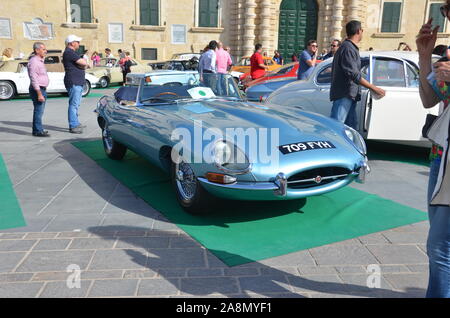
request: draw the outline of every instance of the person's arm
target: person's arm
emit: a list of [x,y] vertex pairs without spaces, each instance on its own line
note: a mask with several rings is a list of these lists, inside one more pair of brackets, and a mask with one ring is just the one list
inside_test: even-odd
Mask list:
[[267,67],[264,63],[264,60],[262,56],[259,56],[257,62],[259,67],[267,71],[268,69],[268,65]]
[[316,53],[311,56],[311,59],[305,59],[305,63],[309,66],[312,67],[316,65],[317,61],[317,53]]
[[427,77],[432,71],[431,66],[431,62],[432,52],[436,43],[439,26],[437,26],[432,30],[432,19],[429,19],[427,23],[422,26],[417,37],[416,42],[418,50],[419,56],[419,89],[420,97],[422,101],[424,108],[430,108],[435,106],[440,101],[427,79]]
[[74,62],[82,69],[87,69],[88,65],[87,61],[85,59],[81,58],[80,58]]
[[358,63],[357,63],[360,58],[354,51],[350,50],[343,50],[341,53],[341,67],[345,75],[349,78],[355,83],[369,89],[381,97],[385,97],[385,91],[382,89],[372,84],[364,78],[362,77],[361,70],[357,67]]
[[211,66],[212,70],[217,71],[217,58],[215,53],[214,52],[211,56]]

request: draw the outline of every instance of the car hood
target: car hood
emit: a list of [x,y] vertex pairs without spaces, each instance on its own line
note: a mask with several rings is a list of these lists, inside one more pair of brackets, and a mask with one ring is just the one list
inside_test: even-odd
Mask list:
[[192,121],[197,120],[202,122],[204,126],[208,128],[213,127],[221,129],[232,128],[277,128],[283,130],[283,139],[289,139],[289,136],[296,136],[300,133],[304,135],[329,134],[335,134],[327,125],[329,118],[318,116],[303,111],[297,108],[283,107],[275,105],[263,105],[258,103],[235,101],[231,101],[224,99],[215,99],[213,100],[208,100],[182,103],[178,104],[178,111],[175,113],[177,117]]
[[[261,133],[267,133],[266,142],[259,143],[257,147],[259,152],[257,156],[266,150],[267,154],[277,152],[276,165],[273,161],[254,165],[253,171],[259,176],[270,177],[281,171],[289,175],[299,170],[313,166],[340,166],[353,170],[355,162],[359,162],[363,157],[356,149],[354,145],[344,136],[344,125],[327,117],[312,113],[293,107],[282,107],[275,105],[262,105],[258,103],[244,102],[237,102],[220,99],[183,103],[173,107],[174,112],[164,112],[168,115],[172,113],[173,117],[165,122],[170,124],[172,130],[181,127],[192,127],[192,121],[196,121],[204,131],[209,128],[219,129],[224,137],[229,140],[229,130],[233,135],[239,128],[246,137],[254,133],[258,135],[258,142],[261,142]],[[278,147],[303,142],[320,142],[330,142],[337,148],[306,151],[282,155]],[[234,143],[249,155],[250,151],[248,139],[232,138]],[[203,143],[208,144],[211,139]],[[265,150],[261,150],[263,145]]]

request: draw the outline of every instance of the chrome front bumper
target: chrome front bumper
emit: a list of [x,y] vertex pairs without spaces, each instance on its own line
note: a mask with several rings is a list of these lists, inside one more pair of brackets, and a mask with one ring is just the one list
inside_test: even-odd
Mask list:
[[[314,195],[318,195],[335,190],[347,185],[353,181],[363,184],[370,169],[367,158],[365,158],[357,172],[355,171],[347,175],[335,176],[329,176],[321,178],[321,180],[334,179],[345,177],[345,178],[323,185],[318,184],[317,187],[298,189],[289,188],[289,185],[296,182],[289,183],[286,175],[280,172],[275,178],[273,182],[236,182],[232,184],[219,184],[211,182],[204,178],[197,178],[207,191],[220,197],[239,200],[285,200],[302,198]],[[315,180],[303,180],[299,182],[309,182]]]

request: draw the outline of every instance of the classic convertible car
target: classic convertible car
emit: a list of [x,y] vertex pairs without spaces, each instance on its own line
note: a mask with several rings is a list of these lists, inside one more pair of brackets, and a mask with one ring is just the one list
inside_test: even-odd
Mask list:
[[336,190],[356,180],[362,182],[369,170],[364,140],[356,131],[334,120],[293,107],[281,107],[245,102],[231,75],[203,74],[202,78],[188,74],[187,85],[153,85],[147,79],[149,74],[129,74],[127,81],[128,85],[121,88],[111,96],[105,95],[99,101],[96,109],[105,152],[111,159],[122,160],[128,148],[159,167],[168,171],[179,203],[188,213],[199,214],[207,212],[212,198],[217,197],[240,200],[287,200],[322,194]]
[[[8,100],[20,95],[28,95],[29,93],[30,80],[28,75],[27,68],[28,60],[13,60],[15,61],[0,62],[0,100]],[[64,84],[64,69],[60,60],[60,54],[46,56],[45,63],[48,72],[49,84],[47,91],[50,94],[56,93],[54,94],[66,93],[67,91]],[[97,78],[89,74],[85,74],[85,83],[83,89],[83,97],[89,95],[91,88],[96,88],[99,82]]]
[[[361,101],[357,103],[358,132],[367,139],[377,140],[420,147],[430,147],[430,142],[422,136],[422,129],[428,112],[437,116],[438,108],[425,109],[422,105],[419,93],[419,77],[418,56],[417,52],[393,51],[388,52],[361,52],[361,70],[363,75],[372,83],[386,90],[386,96],[381,99],[373,98],[368,90],[363,89]],[[331,81],[332,65],[332,59],[327,59],[316,68],[308,79],[304,81],[295,81],[276,90],[266,97],[263,97],[269,105],[275,104],[289,106],[296,106],[302,109],[327,116],[331,114],[332,103],[329,98]],[[256,86],[247,90],[247,97]],[[440,56],[433,56],[433,61],[438,60]]]
[[[99,79],[100,87],[105,88],[112,84],[117,84],[123,82],[123,74],[119,62],[121,60],[114,58],[104,58],[100,60],[100,65],[86,71],[86,73],[93,75]],[[141,63],[137,60],[131,59],[132,63],[131,67],[131,71],[137,73],[143,73],[151,71],[152,67]]]

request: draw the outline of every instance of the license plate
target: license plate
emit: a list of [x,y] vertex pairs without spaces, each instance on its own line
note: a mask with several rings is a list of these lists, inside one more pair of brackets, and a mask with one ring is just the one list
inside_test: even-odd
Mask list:
[[327,141],[311,141],[307,142],[303,142],[295,143],[279,146],[279,149],[284,155],[292,153],[305,151],[312,150],[327,149],[331,149],[336,148],[331,142]]

